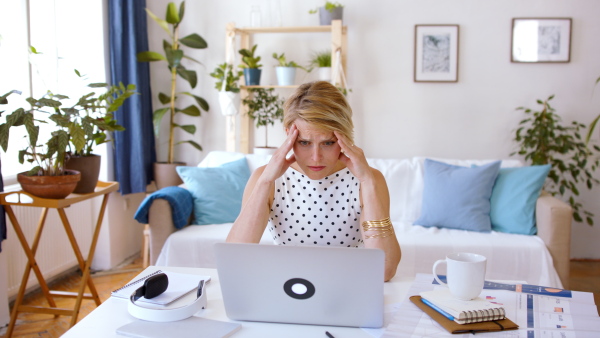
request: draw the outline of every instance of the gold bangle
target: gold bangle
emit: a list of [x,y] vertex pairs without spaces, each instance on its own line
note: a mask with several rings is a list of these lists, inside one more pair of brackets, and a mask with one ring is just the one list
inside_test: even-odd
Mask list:
[[390,230],[382,231],[377,233],[373,235],[365,235],[365,239],[380,238],[384,238],[395,235],[394,234],[394,231],[393,226]]
[[392,224],[389,217],[386,218],[381,220],[364,221],[362,224],[364,229],[365,228],[376,228],[387,227],[392,226]]

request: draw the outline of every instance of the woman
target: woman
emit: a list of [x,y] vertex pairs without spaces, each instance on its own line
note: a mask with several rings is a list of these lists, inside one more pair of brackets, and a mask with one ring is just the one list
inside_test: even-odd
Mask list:
[[385,282],[394,277],[401,255],[400,248],[389,218],[389,195],[384,176],[377,170],[369,166],[362,149],[353,144],[353,133],[352,112],[345,98],[339,90],[328,82],[318,81],[301,85],[284,104],[284,125],[287,137],[284,143],[277,150],[268,164],[257,169],[249,179],[243,196],[242,209],[227,238],[228,242],[258,243],[267,225],[276,244],[297,245],[324,245],[375,248],[385,251]]

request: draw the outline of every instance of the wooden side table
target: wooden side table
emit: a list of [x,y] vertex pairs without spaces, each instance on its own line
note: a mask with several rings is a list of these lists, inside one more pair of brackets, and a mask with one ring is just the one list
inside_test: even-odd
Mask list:
[[[13,332],[17,317],[20,312],[50,314],[72,316],[70,327],[76,324],[83,298],[93,299],[97,306],[102,304],[90,275],[90,268],[108,199],[109,193],[118,190],[118,182],[105,182],[99,181],[94,192],[87,194],[72,194],[64,199],[45,199],[33,196],[22,191],[0,193],[0,204],[4,205],[7,214],[12,224],[16,234],[28,258],[28,265],[25,269],[20,287],[11,313],[11,317],[6,337],[11,337]],[[35,256],[48,212],[51,207],[57,210],[78,262],[79,266],[83,273],[78,292],[51,291],[48,286],[36,262]],[[102,202],[86,261],[84,260],[70,224],[67,218],[64,208],[68,207],[73,204],[93,198],[99,196],[103,196]],[[12,205],[19,206],[41,207],[42,211],[33,241],[30,247],[12,209]],[[42,291],[49,304],[49,307],[35,306],[23,306],[22,304],[27,282],[32,269],[39,282]],[[62,297],[72,297],[77,299],[73,309],[67,309],[57,308],[53,296]],[[86,284],[89,288],[90,293],[85,293]]]

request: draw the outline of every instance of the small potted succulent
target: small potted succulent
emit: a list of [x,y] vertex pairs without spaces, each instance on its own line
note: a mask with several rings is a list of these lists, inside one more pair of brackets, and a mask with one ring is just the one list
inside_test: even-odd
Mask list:
[[331,51],[329,50],[322,50],[324,51],[314,52],[309,65],[311,72],[314,68],[318,68],[318,80],[330,82],[331,80],[332,64]]
[[254,152],[256,154],[272,154],[276,148],[268,146],[268,125],[273,125],[277,121],[281,122],[283,119],[283,100],[275,93],[273,88],[266,89],[262,88],[258,88],[256,89],[248,89],[251,95],[242,101],[248,108],[248,115],[255,120],[257,128],[263,126],[265,127],[265,145],[261,147],[255,147]]
[[240,100],[240,89],[238,86],[239,79],[243,76],[243,72],[241,71],[234,72],[232,64],[224,63],[217,66],[213,72],[209,74],[216,79],[215,87],[219,92],[219,102],[222,114],[226,116],[235,115],[237,114]]
[[277,53],[273,53],[272,57],[278,61],[278,65],[276,68],[276,73],[278,85],[285,86],[294,85],[295,82],[296,70],[298,68],[306,70],[305,68],[292,61],[287,62],[284,53],[277,55]]
[[261,69],[262,65],[260,64],[261,56],[255,56],[257,45],[255,45],[250,49],[243,49],[239,50],[239,54],[242,56],[242,63],[238,66],[244,69],[243,70],[245,82],[247,86],[256,85],[260,85]]
[[337,2],[326,1],[325,5],[316,9],[310,10],[309,13],[312,14],[319,13],[320,25],[331,25],[332,20],[343,20],[343,10],[344,6]]

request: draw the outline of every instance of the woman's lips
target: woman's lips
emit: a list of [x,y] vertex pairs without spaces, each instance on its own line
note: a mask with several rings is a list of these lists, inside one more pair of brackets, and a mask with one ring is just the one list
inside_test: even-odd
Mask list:
[[320,171],[324,169],[325,168],[327,167],[323,166],[308,166],[309,169],[313,171]]

